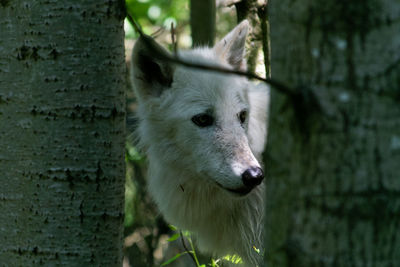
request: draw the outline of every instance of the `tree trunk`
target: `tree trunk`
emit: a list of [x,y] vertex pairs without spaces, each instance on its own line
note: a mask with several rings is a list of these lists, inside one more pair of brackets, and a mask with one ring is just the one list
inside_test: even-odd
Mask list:
[[215,0],[190,0],[190,23],[192,35],[193,46],[213,46],[215,37],[216,15],[216,5]]
[[274,78],[302,88],[310,88],[316,92],[317,100],[322,105],[322,112],[303,97],[295,98],[280,94],[273,90],[271,105],[268,150],[266,157],[268,174],[267,189],[266,259],[269,266],[336,266],[400,266],[400,63],[400,2],[392,0],[319,1],[303,0],[270,1],[271,44],[272,50],[271,66]]
[[260,19],[261,36],[262,44],[262,48],[264,60],[265,76],[267,78],[271,78],[271,57],[270,36],[270,28],[268,12],[268,4],[266,3],[265,5],[260,7],[258,10],[258,15]]
[[122,25],[124,17],[124,3],[120,1],[49,1],[45,0],[25,1],[20,0],[12,1],[2,0],[0,4],[0,212],[0,265],[11,266],[61,265],[66,266],[121,266],[122,260],[124,173],[125,103],[125,91],[124,34]]
[[258,11],[258,0],[243,0],[236,3],[235,5],[237,13],[237,17],[238,23],[246,19],[248,20],[251,26],[251,30],[248,38],[246,47],[248,48],[247,59],[247,71],[254,73],[256,69],[258,56],[262,45],[262,41],[260,27],[261,24],[259,19],[257,9]]

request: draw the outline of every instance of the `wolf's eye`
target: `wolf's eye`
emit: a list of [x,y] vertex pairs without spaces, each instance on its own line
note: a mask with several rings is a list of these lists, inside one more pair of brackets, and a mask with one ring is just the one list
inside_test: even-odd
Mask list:
[[205,127],[213,125],[214,119],[211,115],[205,113],[201,113],[203,114],[200,114],[193,116],[191,120],[192,120],[193,123],[200,127]]
[[241,125],[242,124],[246,121],[247,116],[247,112],[246,110],[242,110],[238,115]]

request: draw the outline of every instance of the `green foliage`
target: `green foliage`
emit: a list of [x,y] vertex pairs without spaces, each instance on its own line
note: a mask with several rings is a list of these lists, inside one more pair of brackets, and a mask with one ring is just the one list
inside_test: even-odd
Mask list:
[[253,244],[253,247],[252,247],[259,255],[260,253],[260,249],[256,248]]
[[[171,22],[176,26],[178,21],[180,25],[181,24],[186,24],[187,21],[189,21],[189,0],[126,0],[126,6],[129,13],[132,14],[139,23],[143,28],[144,32],[151,33],[154,31],[154,28],[161,27],[170,28]],[[129,23],[125,23],[126,27],[125,28],[127,38],[135,38],[138,36],[136,34],[130,26]]]
[[170,242],[177,240],[180,236],[180,234],[178,233],[176,233],[169,238],[168,239],[167,241]]
[[177,254],[173,257],[166,261],[161,264],[161,266],[164,266],[169,264],[173,262],[183,255],[189,252],[182,252],[184,253],[179,253]]
[[139,201],[137,194],[137,185],[135,185],[133,177],[135,176],[134,168],[140,168],[144,165],[145,159],[143,155],[141,155],[135,147],[128,143],[127,142],[125,149],[125,160],[127,168],[126,174],[125,189],[125,214],[124,225],[126,228],[131,226],[135,223],[137,208],[137,201]]
[[[177,240],[178,238],[182,238],[182,242],[187,250],[183,252],[177,254],[171,258],[161,264],[161,266],[167,265],[177,260],[183,255],[190,253],[197,267],[204,267],[208,266],[213,267],[220,267],[219,262],[223,261],[228,261],[234,264],[238,264],[238,265],[243,263],[242,259],[237,255],[227,255],[219,259],[211,259],[211,262],[207,264],[200,264],[193,243],[190,231],[179,231],[174,225],[169,225],[170,229],[175,232],[167,241],[170,242]],[[190,250],[186,247],[184,239],[188,241],[190,246]],[[255,247],[252,248],[256,249]]]
[[127,144],[126,147],[126,161],[140,162],[145,158],[141,155],[140,155],[136,148],[136,147]]
[[128,178],[125,182],[125,209],[124,226],[125,228],[129,227],[133,224],[135,219],[134,206],[134,201],[133,201],[136,195],[136,189],[132,181],[132,179]]
[[[136,195],[136,188],[130,176],[131,176],[131,172],[127,171],[126,174],[127,176],[125,182],[125,212],[124,225],[125,227],[129,227],[134,224],[135,216],[134,202]],[[136,162],[136,163],[142,160],[142,158],[137,151],[136,148],[128,144],[126,144],[126,148],[125,159],[128,167],[129,162]]]
[[228,261],[234,264],[240,264],[242,263],[242,259],[237,255],[227,255],[223,257],[223,259]]

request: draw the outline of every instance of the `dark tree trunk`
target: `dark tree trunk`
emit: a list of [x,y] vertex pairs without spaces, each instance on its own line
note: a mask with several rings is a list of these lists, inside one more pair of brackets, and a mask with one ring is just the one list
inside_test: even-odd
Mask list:
[[268,173],[267,188],[266,260],[269,266],[294,266],[298,267],[327,266],[400,266],[400,63],[400,2],[392,0],[319,1],[303,0],[283,0],[269,2],[271,30],[272,64],[273,78],[304,89],[311,88],[317,93],[318,102],[322,104],[322,111],[304,97],[291,98],[272,91],[268,149],[266,160]]
[[[259,54],[262,50],[265,61],[265,66],[269,66],[269,50],[268,46],[269,44],[268,33],[269,29],[266,9],[267,7],[267,0],[242,0],[235,3],[237,13],[237,17],[238,23],[246,19],[248,20],[251,26],[251,30],[248,37],[246,46],[248,51],[247,60],[247,70],[252,73],[255,73],[257,65],[262,62],[258,62]],[[269,77],[270,73],[269,67],[266,67],[266,77]]]
[[213,46],[215,37],[216,17],[216,5],[215,0],[190,0],[190,23],[192,35],[193,46]]
[[0,266],[57,266],[122,266],[122,235],[124,185],[125,91],[124,33],[122,25],[124,17],[124,1],[48,1],[42,0],[28,1],[17,0],[13,1],[0,1],[0,208]]

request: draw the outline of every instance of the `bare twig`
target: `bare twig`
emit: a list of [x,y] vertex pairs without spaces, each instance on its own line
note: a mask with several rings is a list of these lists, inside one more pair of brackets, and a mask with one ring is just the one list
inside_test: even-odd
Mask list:
[[137,23],[136,22],[133,18],[129,13],[129,12],[128,10],[127,16],[128,20],[134,28],[141,36],[144,35],[144,34],[139,24]]
[[226,1],[221,1],[220,5],[223,6],[230,7],[240,2],[242,2],[242,0],[224,0]]
[[150,35],[151,37],[156,38],[164,32],[165,28],[163,27],[159,27],[159,29],[158,29]]
[[177,46],[176,37],[175,39],[176,35],[176,34],[173,22],[171,22],[171,38],[174,54],[177,55]]
[[231,69],[224,67],[195,63],[187,61],[181,58],[177,55],[171,55],[160,49],[153,38],[143,33],[143,32],[138,25],[128,13],[128,19],[139,33],[142,40],[146,45],[148,49],[152,51],[153,57],[164,61],[173,63],[184,66],[186,67],[212,71],[222,73],[239,75],[240,76],[244,76],[251,79],[255,79],[266,83],[270,85],[280,92],[290,96],[297,96],[300,92],[294,88],[290,87],[282,82],[269,78],[263,78],[255,74],[239,70]]

